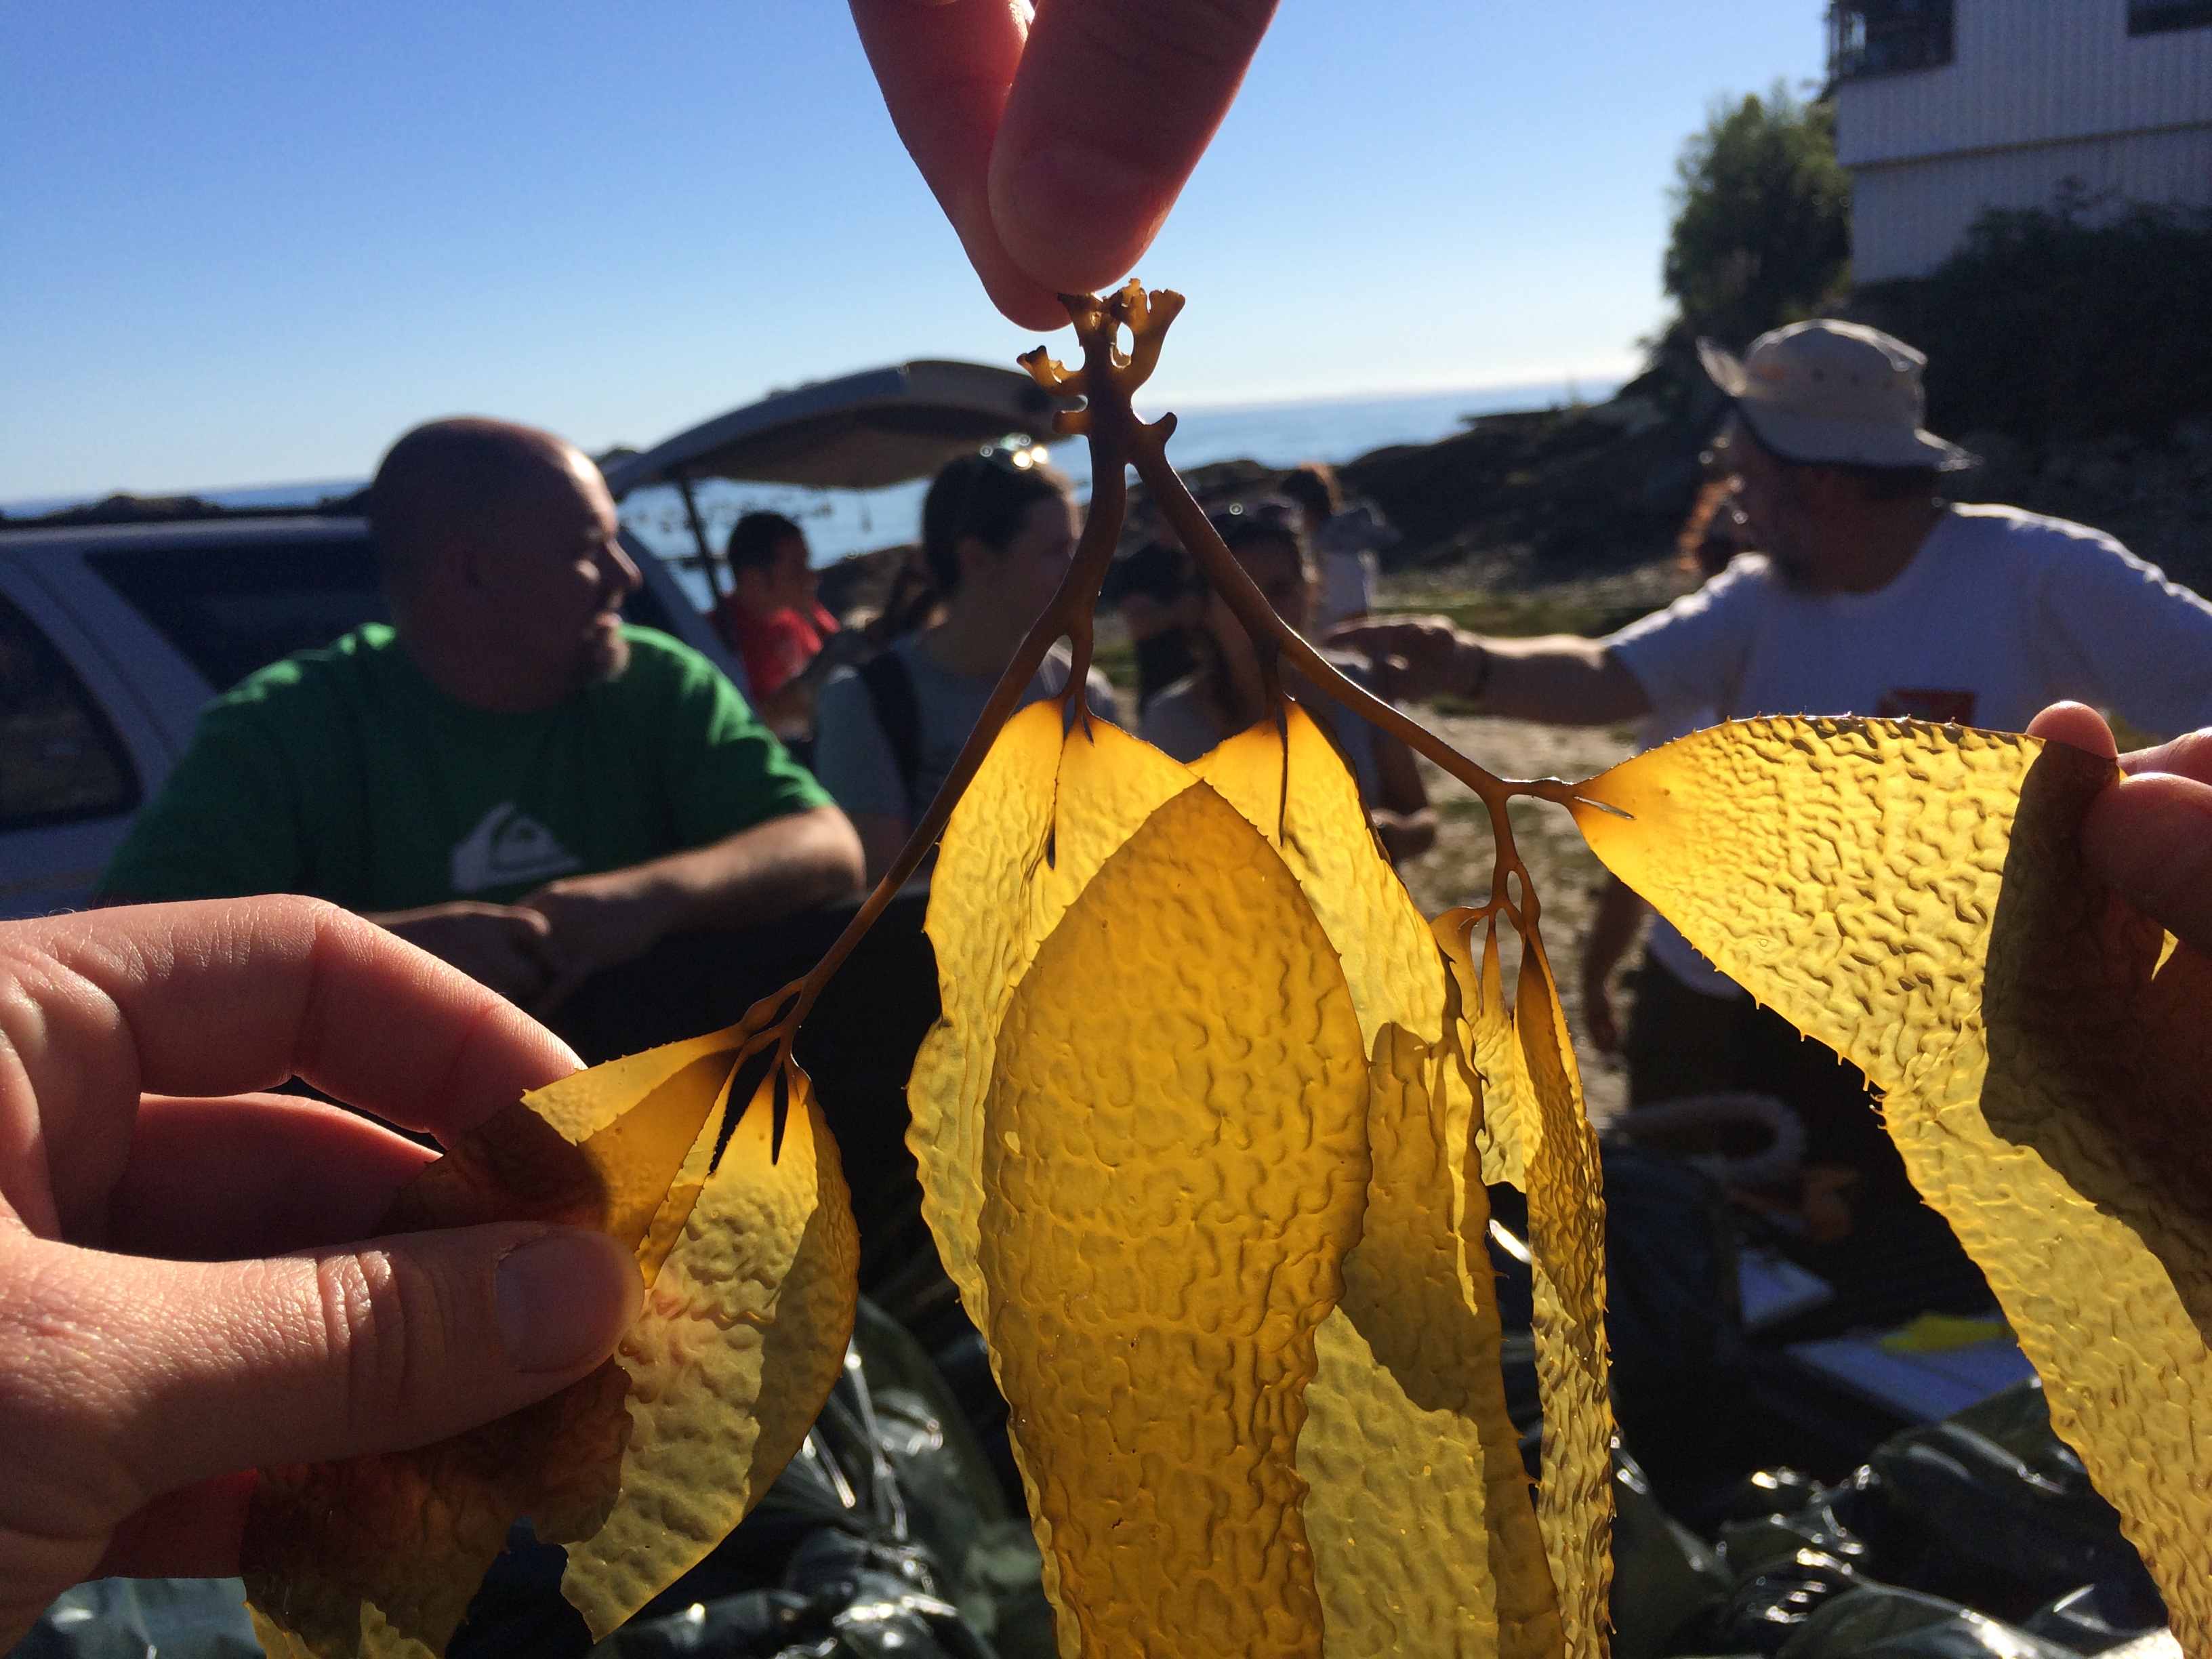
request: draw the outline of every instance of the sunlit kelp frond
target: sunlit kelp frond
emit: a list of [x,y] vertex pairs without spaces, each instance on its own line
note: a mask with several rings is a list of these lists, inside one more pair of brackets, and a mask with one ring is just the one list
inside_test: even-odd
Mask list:
[[[635,1249],[648,1286],[646,1306],[615,1359],[550,1400],[448,1441],[408,1453],[262,1473],[241,1554],[257,1629],[269,1650],[333,1658],[441,1653],[515,1519],[530,1517],[540,1538],[572,1547],[565,1590],[603,1634],[719,1542],[786,1462],[833,1382],[854,1319],[854,1228],[833,1147],[801,1071],[773,1072],[718,1158],[729,1084],[747,1034],[743,1026],[578,1073],[503,1109],[403,1192],[383,1231],[526,1218],[600,1227]],[[779,1157],[769,1157],[774,1091],[781,1086],[791,1109]]]
[[[1560,1194],[1532,1201],[1565,1305],[1594,1328],[1598,1279],[1567,1273],[1565,1219],[1593,1212],[1559,1115],[1579,1109],[1553,1017],[1503,1045],[1512,1056],[1478,1152],[1476,1095],[1504,1016],[1452,1017],[1464,996],[1376,849],[1342,763],[1273,677],[1279,651],[1324,694],[1391,731],[1478,790],[1500,848],[1492,903],[1534,940],[1536,908],[1504,810],[1516,793],[1565,801],[1568,785],[1499,781],[1344,678],[1268,609],[1164,459],[1172,418],[1143,424],[1130,407],[1182,301],[1132,285],[1105,299],[1069,295],[1083,366],[1024,359],[1048,392],[1086,399],[1054,422],[1091,439],[1095,490],[1069,576],[1008,667],[941,791],[853,922],[812,971],[725,1032],[592,1069],[501,1112],[404,1194],[393,1228],[529,1217],[603,1228],[635,1249],[650,1294],[617,1360],[553,1401],[422,1453],[264,1476],[247,1552],[258,1626],[273,1650],[331,1656],[439,1650],[514,1516],[571,1547],[568,1593],[604,1632],[701,1558],[775,1476],[822,1404],[852,1320],[853,1229],[834,1153],[791,1044],[816,996],[943,833],[929,919],[945,1007],[914,1073],[912,1139],[938,1243],[1006,1389],[1064,1652],[1549,1654],[1600,1640],[1604,1577],[1560,1541],[1603,1531],[1572,1458],[1548,1469],[1540,1540],[1504,1407],[1480,1170],[1492,1158]],[[1260,646],[1279,720],[1226,744],[1206,766],[1215,787],[1081,710],[1095,605],[1118,535],[1130,463]],[[1601,1338],[1547,1346],[1547,1401],[1564,1445],[1604,1436]],[[1050,646],[1073,645],[1069,695],[1014,714]],[[1553,1376],[1577,1356],[1600,1383],[1594,1415]],[[749,1103],[728,1098],[747,1060],[769,1066]]]
[[1351,998],[1326,937],[1279,856],[1209,787],[1194,784],[1165,805],[1103,866],[1046,940],[1002,1024],[985,1125],[980,1257],[988,1288],[992,1349],[1057,1570],[1063,1608],[1087,1655],[1320,1655],[1322,1639],[1295,1456],[1318,1325],[1341,1294],[1340,1260],[1358,1236],[1366,1185],[1366,1069]]
[[1494,1280],[1485,1255],[1468,1258],[1463,1241],[1487,1228],[1486,1193],[1464,1181],[1474,1101],[1446,1040],[1444,967],[1436,941],[1375,844],[1351,775],[1320,728],[1293,702],[1279,726],[1265,722],[1225,742],[1193,767],[1281,851],[1343,963],[1369,1054],[1369,1133],[1373,1164],[1360,1242],[1345,1264],[1345,1298],[1319,1331],[1320,1370],[1307,1394],[1309,1416],[1298,1444],[1298,1470],[1312,1487],[1304,1510],[1331,1655],[1558,1652],[1558,1611],[1504,1394]]
[[748,1514],[798,1449],[841,1370],[855,1314],[856,1232],[833,1140],[804,1073],[794,1069],[783,1082],[790,1092],[781,1146],[774,1147],[775,1074],[765,1077],[704,1181],[648,1290],[646,1310],[617,1353],[629,1380],[629,1428],[613,1511],[588,1530],[549,1530],[549,1540],[570,1543],[562,1591],[602,1638],[703,1558]]
[[1982,1267],[2047,1390],[2054,1426],[2077,1450],[2157,1580],[2185,1651],[2212,1652],[2212,1487],[2200,1448],[2212,1401],[2212,1230],[2202,1188],[2160,1152],[2185,1134],[2200,1143],[2212,1099],[2211,973],[2201,955],[2172,942],[2087,873],[2075,837],[2089,799],[2114,776],[2112,763],[2021,737],[1893,721],[1761,720],[1705,731],[1623,764],[1582,787],[1616,813],[1583,809],[1577,817],[1598,855],[1753,994],[1866,1070],[1911,1178]]
[[[1516,1181],[1527,1195],[1539,1382],[1544,1413],[1538,1515],[1571,1656],[1602,1654],[1610,1572],[1612,1423],[1604,1328],[1604,1214],[1595,1134],[1588,1123],[1563,1013],[1538,935],[1526,936],[1513,1008],[1504,1004],[1496,918],[1471,909],[1449,912],[1434,924],[1454,977],[1462,1043],[1480,1078],[1478,1147],[1485,1179]],[[1471,943],[1477,927],[1484,933],[1479,966]]]
[[977,1219],[982,1206],[981,1124],[999,1030],[1008,1004],[1046,938],[1105,860],[1165,801],[1192,784],[1190,774],[1156,750],[1104,723],[1064,732],[1063,706],[1057,701],[1034,704],[1010,720],[948,824],[933,878],[927,927],[936,956],[942,1017],[926,1038],[908,1083],[909,1143],[920,1167],[925,1208],[943,1260],[978,1328],[988,1329],[989,1315],[975,1259]]

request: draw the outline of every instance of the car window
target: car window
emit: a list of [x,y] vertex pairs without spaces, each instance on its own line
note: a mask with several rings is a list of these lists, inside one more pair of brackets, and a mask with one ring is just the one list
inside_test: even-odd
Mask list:
[[140,789],[135,769],[106,717],[51,641],[9,600],[0,596],[0,831],[57,825],[126,813],[139,805]]
[[228,690],[249,674],[296,651],[320,648],[365,623],[389,620],[368,538],[349,538],[179,545],[97,551],[86,556],[86,563],[126,599],[218,692]]
[[[103,550],[86,555],[86,563],[135,607],[218,693],[228,690],[258,669],[299,651],[321,648],[363,623],[391,620],[378,580],[372,544],[365,537]],[[674,632],[673,622],[650,587],[632,595],[623,613],[631,622]]]

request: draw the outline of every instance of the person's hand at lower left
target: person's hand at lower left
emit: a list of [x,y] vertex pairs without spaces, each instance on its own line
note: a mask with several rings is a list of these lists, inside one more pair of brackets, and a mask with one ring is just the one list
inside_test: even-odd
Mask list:
[[397,1450],[445,1437],[543,1397],[600,1364],[636,1314],[642,1290],[631,1254],[603,1235],[536,1224],[505,1224],[365,1239],[431,1153],[362,1118],[295,1098],[253,1093],[294,1075],[393,1121],[449,1139],[579,1064],[561,1042],[488,990],[361,919],[308,900],[264,898],[118,909],[0,927],[0,1648],[15,1642],[62,1589],[101,1574],[216,1576],[233,1572],[256,1468]]

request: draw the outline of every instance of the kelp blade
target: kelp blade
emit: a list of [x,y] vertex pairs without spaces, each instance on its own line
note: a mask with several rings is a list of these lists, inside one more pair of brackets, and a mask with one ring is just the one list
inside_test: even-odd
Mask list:
[[[976,1259],[984,1190],[981,1163],[984,1110],[1004,1012],[1043,941],[1101,866],[1162,803],[1191,786],[1191,775],[1160,752],[1104,723],[1066,725],[1062,704],[1045,701],[1018,712],[1002,730],[948,824],[933,876],[926,927],[936,956],[942,1013],[921,1047],[908,1082],[908,1144],[917,1160],[925,1214],[943,1261],[979,1332],[992,1328],[987,1289]],[[1056,1557],[1047,1543],[1048,1528],[1031,1485],[1029,1507],[1039,1533],[1046,1591],[1060,1605]],[[1074,1636],[1063,1620],[1063,1650],[1073,1654]]]
[[1046,940],[1012,1000],[1000,1036],[987,1118],[981,1261],[988,1290],[992,1347],[1057,1566],[1062,1608],[1086,1655],[1320,1655],[1322,1633],[1293,1461],[1318,1325],[1341,1292],[1340,1259],[1357,1237],[1366,1185],[1365,1070],[1358,1022],[1334,952],[1282,860],[1212,789],[1196,784],[1164,805],[1106,862]]
[[2110,762],[2029,738],[1899,721],[1763,720],[1698,732],[1593,779],[1582,792],[1630,817],[1584,809],[1577,816],[1598,856],[1753,994],[1861,1066],[1884,1094],[1883,1115],[1913,1181],[1980,1265],[2045,1386],[2055,1427],[2076,1449],[2157,1579],[2184,1650],[2212,1653],[2212,1466],[2200,1430],[2212,1417],[2212,1238],[2204,1195],[2161,1154],[2184,1123],[2200,1142],[2212,1072],[2203,1012],[2212,977],[2195,951],[2166,949],[2160,931],[2089,878],[2075,838],[2089,799],[2115,775]]
[[1495,1288],[1486,1255],[1468,1258],[1464,1240],[1482,1238],[1489,1216],[1485,1189],[1464,1180],[1474,1098],[1446,1039],[1444,970],[1437,943],[1375,842],[1352,777],[1321,730],[1293,703],[1280,731],[1270,721],[1231,738],[1193,767],[1279,850],[1341,961],[1370,1057],[1368,1126],[1373,1164],[1360,1243],[1346,1260],[1344,1300],[1321,1326],[1297,1468],[1311,1488],[1304,1508],[1330,1655],[1547,1655],[1559,1650],[1559,1612],[1503,1389]]
[[[1587,1121],[1568,1036],[1540,937],[1525,938],[1514,1006],[1505,1005],[1497,922],[1465,909],[1447,912],[1432,925],[1452,972],[1462,1049],[1480,1079],[1478,1156],[1484,1180],[1510,1180],[1516,1171],[1528,1202],[1538,1377],[1544,1415],[1538,1511],[1547,1557],[1558,1592],[1565,1651],[1578,1658],[1606,1651],[1610,1571],[1612,1422],[1604,1331],[1604,1216],[1594,1133]],[[1485,929],[1480,959],[1474,954],[1473,930]]]
[[785,1075],[788,1110],[781,1147],[771,1152],[776,1075],[764,1078],[698,1194],[647,1294],[647,1310],[617,1352],[629,1381],[630,1431],[622,1458],[619,1500],[602,1526],[570,1547],[562,1592],[602,1638],[700,1560],[740,1522],[798,1449],[841,1370],[856,1309],[857,1236],[833,1140],[804,1073],[794,1066]]
[[[720,1385],[764,1343],[757,1323],[699,1322],[698,1305],[732,1297],[789,1303],[778,1363],[789,1387],[771,1387],[757,1428],[746,1401],[644,1401],[617,1358],[551,1399],[445,1443],[394,1455],[262,1473],[242,1553],[256,1626],[269,1650],[331,1658],[441,1653],[515,1519],[528,1516],[545,1540],[578,1545],[611,1527],[607,1543],[639,1531],[641,1510],[661,1510],[681,1480],[655,1471],[651,1448],[668,1437],[662,1419],[717,1441],[728,1435],[747,1442],[739,1505],[771,1480],[798,1441],[784,1418],[817,1409],[842,1357],[853,1298],[852,1220],[828,1134],[799,1079],[782,1169],[786,1183],[815,1182],[805,1247],[778,1259],[782,1236],[739,1203],[740,1231],[720,1198],[695,1216],[702,1192],[721,1192],[750,1167],[743,1158],[708,1177],[739,1036],[726,1030],[580,1073],[501,1110],[409,1186],[380,1230],[390,1232],[521,1218],[600,1227],[636,1249],[649,1295],[625,1352],[683,1356],[689,1370],[659,1382],[691,1382],[696,1371]],[[731,1507],[727,1492],[708,1494],[664,1542],[635,1551],[621,1589],[604,1589],[593,1568],[583,1575],[598,1617],[650,1597],[736,1523],[699,1544],[706,1528]],[[670,1279],[662,1259],[680,1240],[689,1245]],[[633,1448],[634,1413],[657,1437]],[[757,1134],[769,1113],[748,1112]],[[750,1146],[742,1127],[730,1151]]]
[[1103,722],[1065,731],[1062,705],[1048,700],[1020,710],[1005,726],[948,823],[933,879],[926,928],[936,957],[942,1012],[917,1055],[908,1084],[909,1146],[918,1162],[925,1209],[942,1259],[979,1331],[989,1327],[975,1255],[981,1205],[981,1125],[998,1032],[1008,1003],[1042,944],[1102,864],[1164,801],[1190,786],[1190,775],[1161,753]]
[[1564,1623],[1566,1652],[1575,1659],[1598,1659],[1607,1651],[1613,1514],[1612,1439],[1605,1322],[1605,1224],[1596,1139],[1587,1118],[1570,1036],[1540,938],[1532,933],[1524,943],[1513,1019],[1535,1106],[1538,1132],[1528,1153],[1529,1249],[1535,1269],[1534,1333],[1545,1417],[1539,1504]]

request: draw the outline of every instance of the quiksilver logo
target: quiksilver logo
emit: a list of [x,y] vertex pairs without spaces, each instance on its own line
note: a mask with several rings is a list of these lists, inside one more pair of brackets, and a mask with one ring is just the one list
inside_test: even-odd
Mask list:
[[469,834],[452,849],[451,883],[456,892],[467,894],[522,881],[541,881],[579,870],[582,860],[562,847],[548,826],[522,812],[511,802],[504,802],[490,809]]

